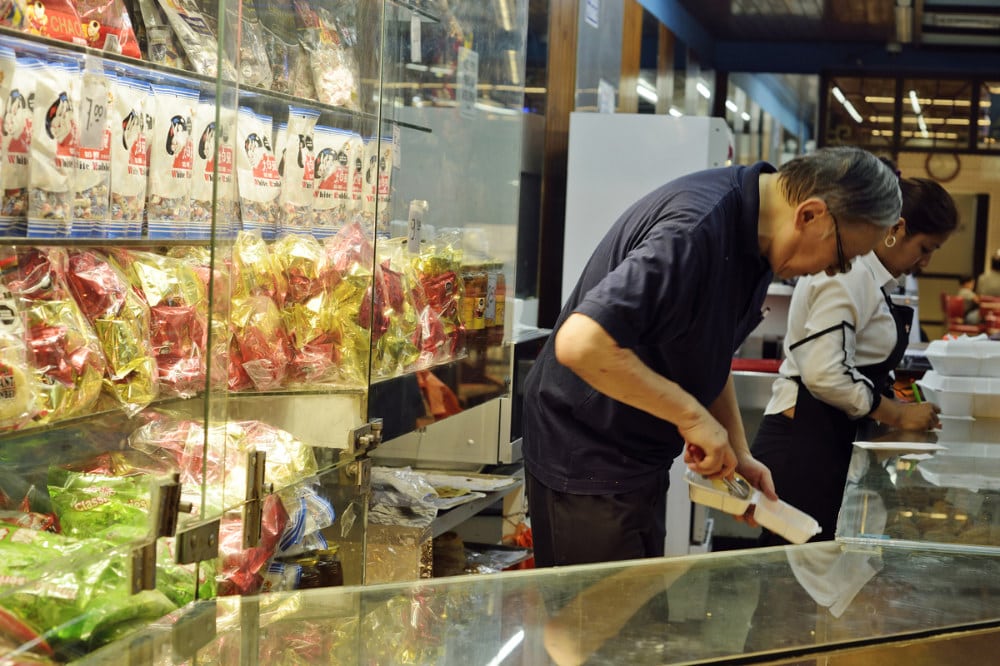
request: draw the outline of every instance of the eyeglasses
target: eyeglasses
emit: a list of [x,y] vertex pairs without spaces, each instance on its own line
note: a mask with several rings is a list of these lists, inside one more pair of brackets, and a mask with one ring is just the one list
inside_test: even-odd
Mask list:
[[828,207],[827,211],[833,221],[836,241],[838,271],[843,274],[849,272],[851,267],[845,256],[843,248],[841,235],[839,231],[839,225],[837,219]]

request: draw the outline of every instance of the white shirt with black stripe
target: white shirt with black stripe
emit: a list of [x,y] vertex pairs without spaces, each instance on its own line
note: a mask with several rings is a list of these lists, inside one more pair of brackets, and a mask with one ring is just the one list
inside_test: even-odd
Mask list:
[[780,378],[773,382],[771,399],[765,409],[765,414],[776,414],[796,405],[798,385],[794,378],[799,377],[814,397],[844,411],[850,418],[859,418],[868,414],[874,406],[874,387],[856,368],[874,365],[886,360],[896,344],[896,327],[884,295],[893,291],[898,284],[873,251],[855,260],[850,272],[830,277],[823,273],[801,278],[795,286],[791,299],[784,345],[785,358],[779,369]]

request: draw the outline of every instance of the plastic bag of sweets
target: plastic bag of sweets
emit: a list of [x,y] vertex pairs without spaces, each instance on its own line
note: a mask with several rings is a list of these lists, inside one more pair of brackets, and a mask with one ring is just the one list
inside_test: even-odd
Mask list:
[[314,134],[315,164],[314,170],[313,211],[311,228],[313,235],[320,239],[330,236],[346,222],[349,203],[349,141],[351,136],[349,132],[326,126],[316,126]]
[[312,9],[305,0],[294,0],[293,4],[301,24],[300,42],[308,55],[318,101],[330,105],[358,111],[359,85],[360,78],[357,64],[353,50],[344,41],[333,16],[323,8]]
[[386,232],[391,216],[391,184],[390,180],[393,164],[393,149],[391,140],[373,138],[365,141],[362,210],[364,219],[377,230]]
[[182,397],[191,397],[205,388],[207,335],[208,331],[207,296],[204,285],[189,263],[181,259],[141,251],[121,250],[115,254],[126,269],[130,282],[149,306],[151,315],[150,340],[158,369],[161,394]]
[[289,359],[292,353],[280,311],[272,299],[262,296],[250,296],[243,298],[233,298],[230,312],[235,348],[231,350],[230,367],[230,385],[235,391],[234,384],[242,391],[249,387],[243,385],[241,372],[246,374],[255,390],[267,391],[279,388],[284,384]]
[[193,0],[155,0],[160,9],[165,16],[187,58],[197,73],[212,77],[221,74],[222,78],[235,82],[238,77],[233,65],[226,58],[222,59],[220,72],[220,64],[217,53],[218,49],[217,36]]
[[[193,134],[194,148],[190,223],[186,231],[186,239],[209,239],[212,233],[213,201],[213,191],[216,186],[214,180],[218,177],[218,190],[215,194],[217,219],[225,226],[231,223],[235,214],[234,206],[236,194],[234,178],[233,123],[234,116],[225,109],[219,110],[221,122],[217,125],[214,98],[203,95],[194,113],[194,130]],[[220,236],[227,237],[229,233],[223,232]]]
[[282,184],[279,201],[281,207],[280,230],[286,232],[308,232],[312,224],[312,213],[314,189],[314,127],[320,112],[314,110],[290,107],[288,121],[284,132],[279,134],[282,140],[277,149],[280,155],[279,172],[282,178]]
[[78,89],[79,66],[76,62],[49,61],[38,71],[33,114],[33,136],[30,153],[32,163],[29,177],[28,237],[65,237],[71,234],[72,215],[78,146],[78,122],[76,112]]
[[154,0],[134,0],[134,7],[135,11],[132,16],[139,45],[141,51],[149,61],[176,68],[190,71],[191,67],[177,43],[176,37],[165,16]]
[[87,45],[93,48],[123,55],[138,59],[141,55],[130,17],[122,0],[75,0],[78,14],[84,30]]
[[34,125],[32,103],[35,98],[35,83],[44,65],[42,61],[32,58],[18,58],[5,106],[2,127],[2,181],[3,195],[0,210],[0,230],[6,235],[25,235],[27,226],[28,192],[30,173],[31,145]]
[[111,238],[137,238],[141,236],[144,217],[149,159],[149,142],[152,138],[152,101],[150,88],[147,83],[124,76],[117,76],[112,82],[113,100],[111,111],[111,200],[109,220],[106,226],[106,237]]
[[[88,70],[84,72],[79,113],[81,136],[78,149],[73,210],[73,235],[77,237],[87,236],[100,238],[105,235],[109,215],[111,170],[111,128],[107,111],[112,108],[111,81],[106,74]],[[92,96],[103,95],[104,105],[96,104]]]
[[93,250],[72,250],[69,256],[68,284],[77,302],[95,330],[106,360],[105,387],[130,417],[139,412],[157,397],[159,388],[156,360],[150,342],[150,311],[148,306],[130,284],[123,271],[114,259],[107,255]]
[[192,114],[198,100],[198,91],[171,85],[151,84],[153,107],[153,122],[150,143],[146,214],[149,238],[168,239],[183,238],[190,215],[193,158],[194,150],[192,135]]
[[[2,120],[8,99],[10,95],[11,87],[16,67],[16,55],[14,50],[0,44],[0,127],[2,127]],[[0,152],[0,177],[2,177],[3,171],[3,164],[6,160],[2,158],[2,152]],[[0,142],[0,151],[2,151],[2,142]]]
[[82,25],[74,0],[35,0],[27,5],[26,18],[26,28],[29,33],[76,44],[83,46],[87,44]]
[[25,329],[24,320],[16,299],[4,283],[0,280],[0,431],[15,430],[29,423],[37,406],[36,380],[29,366],[25,341]]
[[[255,3],[251,2],[241,2],[241,8],[239,41],[239,69],[241,84],[266,89],[272,89],[274,76],[269,59],[264,34],[264,30],[257,15]],[[226,11],[235,10],[237,6],[233,6]]]
[[273,239],[276,233],[280,210],[278,198],[281,190],[281,177],[271,143],[272,119],[268,115],[258,114],[248,107],[241,107],[238,114],[237,127],[237,168],[242,225],[244,231],[259,231],[265,239]]
[[287,284],[281,269],[270,248],[259,232],[244,232],[238,235],[232,249],[232,261],[231,276],[232,282],[231,293],[235,297],[263,295],[272,300],[279,308],[283,306],[287,292]]
[[68,258],[63,248],[31,248],[17,254],[17,263],[6,276],[8,287],[17,299],[26,321],[26,340],[32,371],[37,380],[38,398],[34,411],[36,423],[46,423],[87,413],[92,409],[100,395],[105,363],[99,340],[71,294],[66,282]]

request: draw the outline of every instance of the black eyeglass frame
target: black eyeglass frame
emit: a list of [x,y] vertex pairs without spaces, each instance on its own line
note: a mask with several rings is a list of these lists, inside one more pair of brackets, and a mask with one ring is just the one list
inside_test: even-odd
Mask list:
[[850,271],[851,265],[846,259],[843,248],[841,235],[839,229],[839,222],[828,206],[827,211],[833,221],[836,241],[837,259],[839,273],[844,274]]

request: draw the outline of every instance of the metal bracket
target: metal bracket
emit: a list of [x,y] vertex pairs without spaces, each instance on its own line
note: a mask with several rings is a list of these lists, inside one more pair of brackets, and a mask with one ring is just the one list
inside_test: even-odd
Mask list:
[[177,535],[176,544],[176,563],[181,564],[190,564],[218,557],[220,524],[221,520],[217,518],[197,525]]
[[243,548],[248,549],[259,545],[262,532],[263,500],[266,493],[264,481],[265,475],[266,451],[252,451],[247,454],[246,496],[243,512]]
[[181,486],[179,482],[179,474],[175,473],[170,480],[159,484],[153,488],[153,497],[154,537],[170,537],[175,536],[178,522],[178,515],[181,508]]
[[133,549],[131,555],[131,594],[137,594],[142,591],[155,589],[156,583],[156,541],[154,539]]
[[364,457],[350,462],[342,468],[342,477],[346,485],[352,485],[360,488],[364,488],[371,485],[371,477],[372,459]]
[[367,454],[379,446],[382,442],[383,422],[381,418],[374,418],[369,422],[364,424],[348,432],[348,455],[355,456],[359,456]]

